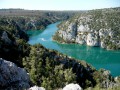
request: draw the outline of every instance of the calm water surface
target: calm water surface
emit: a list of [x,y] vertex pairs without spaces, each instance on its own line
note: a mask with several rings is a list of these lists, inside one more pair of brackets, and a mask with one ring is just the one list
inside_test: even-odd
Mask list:
[[27,33],[29,36],[30,37],[29,42],[32,46],[33,45],[37,43],[39,43],[46,47],[46,48],[53,49],[54,49],[60,52],[68,55],[77,59],[84,60],[94,66],[94,67],[98,69],[100,68],[104,68],[111,71],[111,72],[113,76],[117,76],[120,75],[120,50],[118,51],[108,51],[104,49],[97,47],[92,47],[83,45],[73,44],[61,44],[54,41],[52,41],[52,35],[58,30],[57,25],[60,23],[58,22],[53,24],[52,24],[47,27],[44,31],[39,30],[35,30],[31,31],[32,30],[27,31]]

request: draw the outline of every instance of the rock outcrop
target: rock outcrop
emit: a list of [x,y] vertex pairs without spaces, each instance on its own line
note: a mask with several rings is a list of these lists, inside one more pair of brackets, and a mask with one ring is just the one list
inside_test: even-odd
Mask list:
[[6,31],[4,31],[1,38],[4,42],[5,40],[5,43],[10,44],[11,42],[11,41],[8,37],[8,33],[7,35]]
[[29,90],[45,90],[45,88],[43,87],[34,86],[28,89]]
[[74,84],[72,83],[67,85],[62,89],[65,90],[82,90],[82,89],[78,84]]
[[3,60],[5,59],[0,58],[0,85],[1,89],[10,89],[8,90],[14,89],[21,90],[22,89],[26,89],[30,87],[29,83],[30,81],[29,76],[25,70],[25,69],[18,67],[13,63],[9,61]]
[[[89,11],[82,14],[76,16],[76,15],[72,18],[68,20],[63,22],[58,26],[59,28],[59,29],[53,37],[53,39],[59,42],[66,43],[72,43],[85,44],[91,46],[98,46],[107,49],[120,49],[120,30],[119,26],[118,28],[120,21],[119,15],[120,9],[116,10],[111,10],[107,9],[110,11],[101,10],[97,11],[98,10],[93,11]],[[111,13],[113,14],[110,14]]]
[[92,46],[99,46],[98,36],[95,36],[94,33],[89,33],[87,36],[87,42],[86,40],[87,45]]

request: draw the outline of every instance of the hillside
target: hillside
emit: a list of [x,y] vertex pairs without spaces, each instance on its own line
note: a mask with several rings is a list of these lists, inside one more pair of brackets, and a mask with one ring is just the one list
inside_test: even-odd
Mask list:
[[120,16],[120,8],[112,8],[110,9],[102,9],[87,11],[83,13],[76,15],[68,20],[63,22],[58,26],[59,28],[59,29],[54,36],[53,39],[59,42],[64,43],[74,43],[83,44],[91,46],[97,46],[110,50],[110,49],[114,50],[116,49],[120,49]]

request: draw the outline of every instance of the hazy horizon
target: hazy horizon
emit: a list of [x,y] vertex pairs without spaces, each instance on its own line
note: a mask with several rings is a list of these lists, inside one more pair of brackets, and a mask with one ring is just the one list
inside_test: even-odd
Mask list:
[[120,7],[120,1],[118,0],[98,0],[100,1],[96,0],[83,0],[85,1],[81,0],[11,0],[13,1],[9,0],[0,0],[0,9],[18,9],[33,10],[59,10],[57,11],[61,10],[59,11],[68,10],[89,10],[98,9],[109,8]]

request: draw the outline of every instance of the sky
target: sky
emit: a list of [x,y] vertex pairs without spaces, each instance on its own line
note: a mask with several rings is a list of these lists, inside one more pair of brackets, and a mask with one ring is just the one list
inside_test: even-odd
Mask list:
[[0,0],[0,9],[14,8],[18,8],[32,10],[87,10],[96,9],[105,8],[116,7],[120,7],[120,0]]

